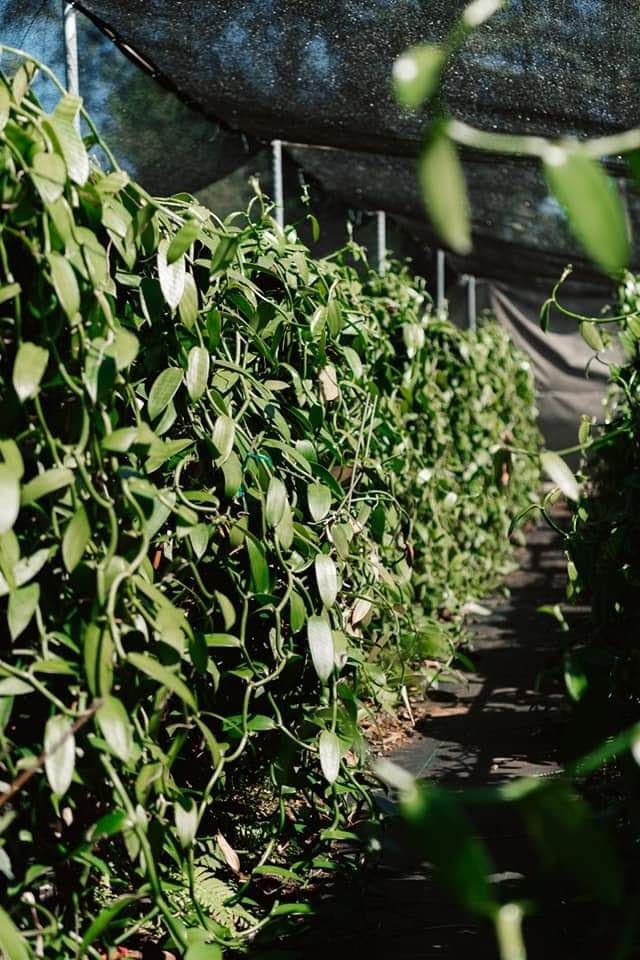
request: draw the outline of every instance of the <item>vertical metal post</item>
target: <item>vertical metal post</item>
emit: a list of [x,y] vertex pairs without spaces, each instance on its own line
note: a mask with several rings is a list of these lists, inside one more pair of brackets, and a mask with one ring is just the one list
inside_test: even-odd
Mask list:
[[282,141],[277,139],[272,141],[272,158],[273,180],[273,196],[275,204],[275,219],[282,230],[284,227],[284,191],[283,178],[282,155]]
[[62,0],[62,8],[64,39],[65,61],[65,81],[68,92],[74,95],[79,95],[79,69],[77,35],[77,15],[73,3]]
[[386,271],[386,253],[387,249],[386,230],[386,212],[382,210],[376,211],[377,223],[377,264],[379,273],[383,276]]
[[446,263],[445,252],[438,248],[436,259],[436,272],[437,276],[436,297],[436,306],[438,313],[444,309],[445,299],[446,277]]
[[477,326],[477,312],[476,289],[476,279],[474,275],[469,275],[466,277],[467,287],[467,309],[468,327],[470,331],[475,331]]

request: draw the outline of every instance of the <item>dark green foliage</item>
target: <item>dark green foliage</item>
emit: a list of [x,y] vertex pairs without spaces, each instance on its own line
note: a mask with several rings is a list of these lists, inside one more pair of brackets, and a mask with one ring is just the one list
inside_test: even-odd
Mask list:
[[568,597],[580,603],[589,602],[591,610],[591,627],[587,644],[576,647],[568,654],[569,676],[580,674],[583,678],[577,699],[587,696],[592,710],[597,712],[605,732],[616,731],[621,723],[635,718],[640,694],[640,663],[638,656],[637,634],[640,623],[640,573],[638,567],[638,547],[640,543],[640,349],[639,295],[637,279],[629,274],[621,288],[622,310],[619,337],[625,356],[623,362],[611,368],[611,393],[609,414],[601,426],[582,425],[580,441],[586,444],[583,468],[586,475],[585,494],[574,512],[567,544],[569,562]]
[[141,929],[180,952],[201,938],[224,944],[245,941],[265,916],[304,912],[304,904],[278,902],[314,868],[327,867],[331,841],[345,837],[373,808],[362,766],[367,748],[358,723],[367,703],[391,707],[410,669],[425,657],[452,658],[452,631],[440,617],[446,606],[459,625],[465,602],[496,584],[508,558],[506,518],[526,503],[537,474],[526,458],[513,469],[502,447],[537,444],[530,377],[522,360],[495,326],[467,335],[430,313],[423,288],[403,269],[383,280],[371,273],[357,246],[324,261],[313,259],[291,229],[282,233],[257,195],[251,212],[222,222],[188,196],[153,201],[118,169],[106,174],[92,168],[74,124],[80,103],[67,95],[47,118],[28,91],[29,71],[23,69],[11,83],[0,82],[0,270],[0,593],[5,626],[0,667],[0,744],[3,774],[0,864],[3,882],[0,946],[10,957],[27,955],[38,937],[47,957],[75,956],[124,941]]

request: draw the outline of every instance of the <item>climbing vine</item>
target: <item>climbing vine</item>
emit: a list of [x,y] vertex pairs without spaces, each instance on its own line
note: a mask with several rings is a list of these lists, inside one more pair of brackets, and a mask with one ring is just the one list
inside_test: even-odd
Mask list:
[[[343,858],[359,861],[358,824],[376,818],[364,766],[368,750],[359,721],[372,708],[390,709],[411,684],[433,680],[435,658],[445,666],[455,655],[466,605],[499,580],[509,557],[505,517],[526,505],[538,478],[533,459],[504,453],[504,444],[536,448],[532,384],[526,364],[493,323],[466,334],[432,311],[424,286],[399,265],[383,280],[369,269],[364,251],[351,242],[332,257],[314,260],[293,229],[279,230],[258,187],[250,210],[222,221],[188,195],[153,199],[117,166],[75,97],[64,93],[52,114],[44,114],[31,90],[34,63],[27,59],[14,77],[0,81],[0,391],[0,612],[4,625],[0,672],[0,874],[0,947],[9,957],[101,955],[101,951],[149,936],[190,959],[220,956],[221,947],[248,941],[267,923],[308,911],[303,890],[310,872],[335,868],[337,839],[353,841]],[[107,158],[107,173],[89,156],[91,149]]]

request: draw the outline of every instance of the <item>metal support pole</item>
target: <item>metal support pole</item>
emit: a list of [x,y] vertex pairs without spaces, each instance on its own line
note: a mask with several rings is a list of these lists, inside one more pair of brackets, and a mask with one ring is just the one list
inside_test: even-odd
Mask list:
[[282,230],[284,227],[284,191],[283,178],[282,155],[282,141],[277,139],[272,141],[272,158],[273,180],[273,197],[275,204],[275,219]]
[[446,267],[446,259],[444,250],[437,249],[436,263],[437,267],[436,306],[438,313],[444,309],[445,301]]
[[68,92],[74,95],[79,95],[79,69],[77,35],[77,15],[73,3],[63,0],[62,7],[64,38],[65,64],[65,81]]
[[476,290],[476,279],[474,275],[469,275],[466,277],[467,287],[467,309],[468,327],[470,331],[475,331],[477,326],[477,313]]
[[386,271],[386,253],[387,249],[386,232],[386,212],[382,210],[376,211],[377,223],[377,264],[379,273],[383,276]]

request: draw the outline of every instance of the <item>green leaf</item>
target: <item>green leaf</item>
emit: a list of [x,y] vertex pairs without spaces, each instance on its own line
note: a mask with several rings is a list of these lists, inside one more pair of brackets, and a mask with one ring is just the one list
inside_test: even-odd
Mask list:
[[619,272],[627,265],[630,255],[630,249],[625,211],[617,186],[605,173],[598,163],[576,149],[569,149],[556,145],[549,147],[543,159],[544,169],[550,190],[566,210],[572,231],[591,259],[605,272],[611,274]]
[[335,655],[333,638],[330,623],[324,616],[311,616],[307,622],[307,635],[313,666],[320,680],[326,682],[333,672],[335,661]]
[[163,296],[169,307],[173,310],[177,308],[184,293],[186,270],[184,257],[180,257],[170,265],[167,263],[168,241],[164,239],[159,245],[157,253],[157,261],[158,277]]
[[35,155],[33,160],[32,177],[40,196],[45,203],[54,203],[63,194],[67,179],[66,168],[63,159],[57,154],[41,152]]
[[119,327],[116,332],[115,337],[113,342],[107,345],[105,352],[106,355],[114,359],[118,371],[127,369],[135,360],[139,353],[140,345],[138,338],[133,332],[122,327]]
[[392,74],[395,94],[397,99],[401,105],[410,109],[415,109],[436,92],[446,60],[446,52],[436,45],[419,45],[411,48],[395,61]]
[[0,287],[0,304],[1,304],[16,297],[21,291],[21,284],[14,282]]
[[119,897],[102,910],[90,925],[83,938],[82,942],[78,948],[78,956],[83,957],[86,953],[87,949],[109,926],[116,917],[125,909],[139,900],[143,894],[126,894]]
[[32,953],[26,941],[5,910],[0,907],[0,951],[7,960],[31,960]]
[[296,634],[300,631],[306,622],[307,616],[307,610],[303,599],[296,591],[292,590],[289,598],[290,616],[290,624],[292,632]]
[[179,388],[183,379],[183,370],[177,367],[168,367],[159,374],[155,380],[149,393],[147,409],[150,420],[156,419],[165,409],[173,399]]
[[259,541],[255,540],[250,536],[246,536],[246,543],[249,561],[251,580],[251,588],[254,593],[260,594],[269,593],[271,585],[271,581],[269,568],[262,545]]
[[241,464],[237,455],[233,451],[222,465],[225,484],[225,496],[230,499],[238,496],[242,485],[243,474]]
[[68,260],[59,253],[53,251],[48,254],[48,261],[51,274],[52,283],[60,304],[69,319],[73,320],[80,310],[81,302],[79,288],[74,270]]
[[[26,584],[36,576],[49,559],[49,549],[43,548],[27,558],[23,558],[16,563],[13,569],[13,576],[16,587],[20,587]],[[4,576],[0,575],[0,597],[9,594],[11,590]]]
[[235,422],[228,416],[222,414],[217,417],[214,425],[213,436],[213,442],[219,454],[217,463],[222,466],[232,453],[235,437]]
[[540,459],[542,468],[550,479],[565,495],[569,500],[578,501],[580,496],[580,489],[573,473],[564,460],[556,454],[550,451],[546,451],[541,454]]
[[167,264],[171,265],[186,253],[198,237],[201,231],[201,223],[196,220],[187,220],[173,237],[167,250],[166,257]]
[[196,711],[197,705],[193,694],[184,681],[157,660],[145,654],[130,653],[127,658],[134,666],[149,677],[178,695],[188,707]]
[[312,483],[307,488],[307,497],[309,510],[314,521],[319,522],[328,514],[331,506],[331,492],[328,487],[320,483]]
[[198,288],[192,275],[187,272],[185,276],[185,280],[184,291],[178,306],[178,311],[181,322],[188,328],[192,329],[195,325],[198,319],[199,309]]
[[24,631],[29,624],[39,603],[40,593],[40,587],[37,582],[12,591],[9,596],[7,619],[11,638],[15,641]]
[[91,529],[85,508],[80,506],[67,526],[62,543],[62,553],[63,561],[68,572],[72,572],[81,560],[91,536]]
[[332,558],[325,554],[317,554],[314,563],[316,579],[319,593],[323,603],[328,609],[335,604],[338,592],[337,576],[337,572],[335,564]]
[[40,383],[45,372],[49,358],[49,353],[46,349],[28,341],[24,341],[19,344],[13,368],[12,381],[16,394],[21,402],[34,397],[38,392]]
[[580,701],[587,691],[589,684],[579,652],[572,652],[570,651],[564,654],[564,677],[567,690],[572,700],[576,702]]
[[579,326],[581,336],[587,344],[592,349],[597,352],[601,352],[604,348],[604,346],[600,332],[596,324],[589,321],[582,321]]
[[468,254],[472,249],[471,238],[470,213],[463,171],[456,148],[440,124],[434,128],[424,145],[419,158],[418,171],[423,197],[427,211],[436,230],[445,243],[454,251],[463,255]]
[[216,273],[225,269],[233,259],[235,255],[238,243],[238,236],[226,235],[221,235],[213,253],[211,264],[211,273]]
[[188,357],[188,363],[186,375],[186,385],[189,396],[194,403],[202,397],[206,390],[208,384],[210,365],[210,358],[208,350],[204,347],[194,346],[190,351]]
[[58,797],[62,797],[67,791],[70,786],[75,766],[75,737],[73,733],[71,721],[67,717],[60,715],[53,715],[46,723],[44,736],[45,768],[46,775],[52,790]]
[[81,98],[67,93],[58,103],[48,121],[47,127],[53,132],[56,145],[64,160],[70,179],[75,183],[81,186],[85,184],[89,176],[90,167],[88,155],[83,141],[75,125],[77,116],[82,103]]
[[275,529],[277,538],[282,548],[286,551],[290,550],[293,544],[295,534],[295,530],[292,511],[288,499],[285,499],[282,516]]
[[233,648],[237,648],[241,646],[241,642],[236,636],[226,633],[212,633],[208,634],[204,634],[204,639],[207,647]]
[[21,502],[24,507],[34,502],[73,483],[74,475],[72,469],[61,467],[55,467],[40,473],[23,486],[21,496]]
[[10,100],[10,93],[4,81],[0,81],[0,131],[3,130],[9,118],[11,105]]
[[287,501],[287,492],[283,481],[274,475],[270,480],[267,493],[266,504],[266,519],[268,524],[272,527],[277,527],[281,520],[284,512]]
[[0,534],[6,533],[13,528],[20,509],[20,486],[19,479],[13,468],[5,463],[0,463]]
[[493,916],[496,906],[488,878],[493,869],[485,844],[474,836],[472,828],[455,796],[449,791],[429,784],[417,789],[402,790],[400,798],[400,811],[411,827],[414,840],[421,853],[433,863],[445,891],[466,909],[477,914]]
[[[176,829],[176,833],[181,846],[185,849],[191,846],[196,835],[198,824],[198,810],[196,804],[192,801],[178,801],[174,803],[174,820]],[[183,804],[188,803],[188,808]]]
[[341,747],[337,736],[333,732],[325,730],[320,733],[319,738],[319,751],[321,768],[325,777],[330,784],[334,783],[339,775],[340,767]]
[[95,715],[96,719],[105,740],[113,751],[122,761],[127,762],[131,755],[133,747],[132,730],[130,721],[126,710],[121,701],[113,696],[107,696]]
[[222,960],[223,955],[220,947],[216,943],[195,942],[189,946],[185,954],[184,960]]

